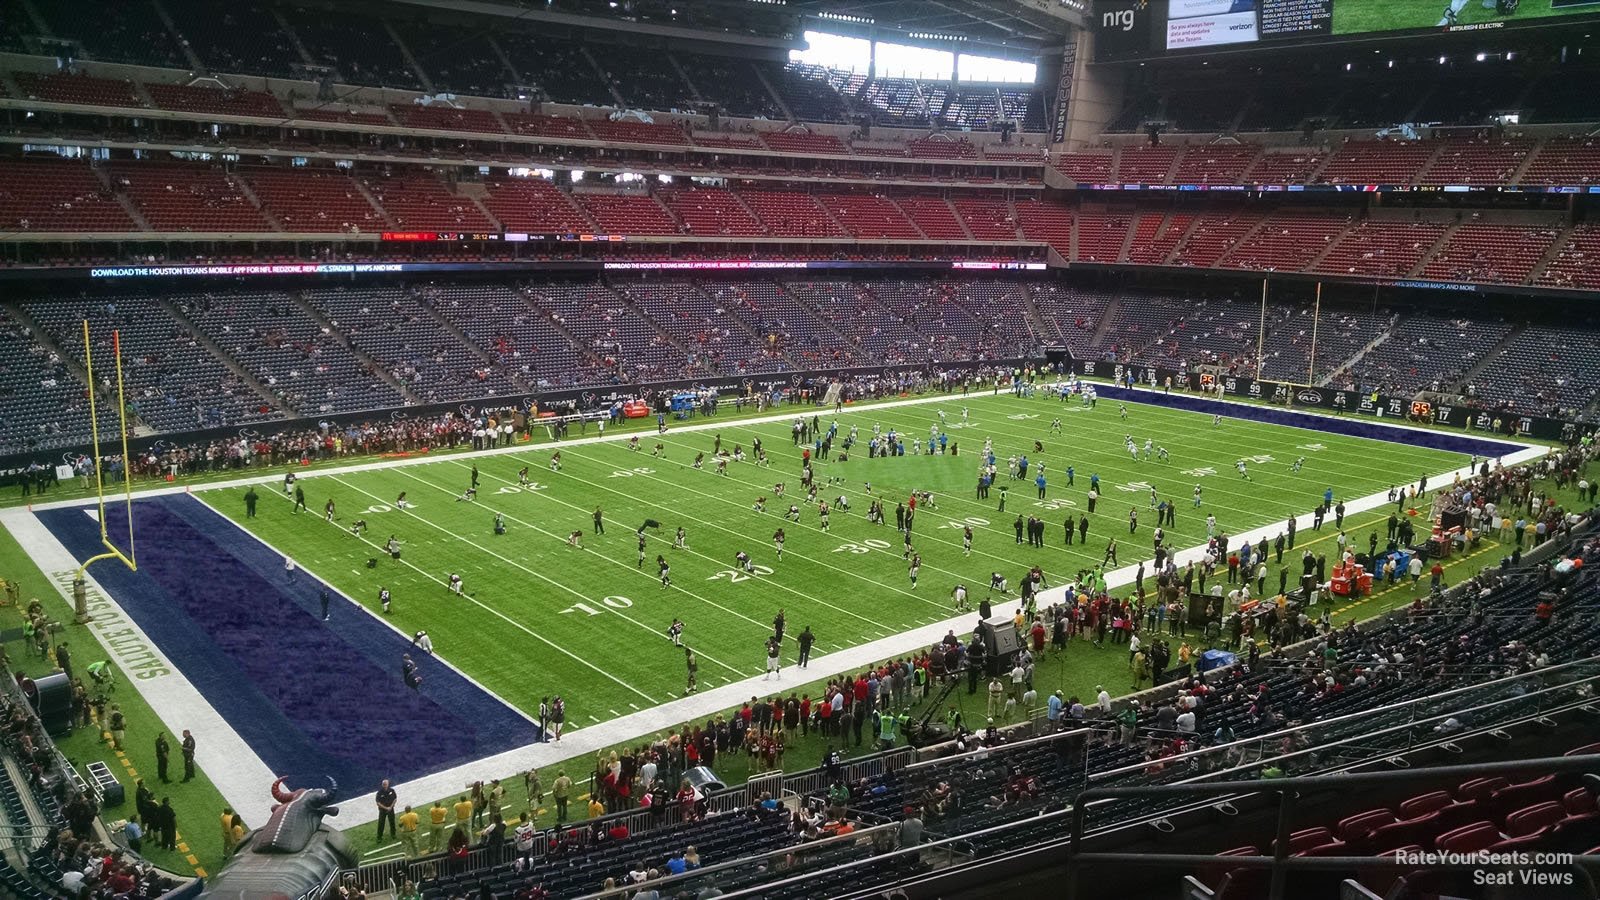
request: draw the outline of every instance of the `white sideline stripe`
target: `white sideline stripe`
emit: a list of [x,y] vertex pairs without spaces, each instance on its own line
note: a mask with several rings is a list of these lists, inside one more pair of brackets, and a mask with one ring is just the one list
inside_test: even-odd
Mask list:
[[[175,746],[185,727],[196,737],[196,764],[247,822],[265,823],[273,803],[266,788],[275,776],[237,732],[223,718],[194,686],[126,612],[117,607],[121,621],[114,622],[118,630],[130,629],[170,673],[143,681],[123,667],[127,680],[139,692],[165,726]],[[34,515],[21,507],[0,510],[0,521],[45,573],[74,573],[80,564]],[[86,629],[100,643],[109,661],[119,661],[101,626],[112,621],[102,616]],[[86,584],[116,607],[115,599],[90,573],[86,573]],[[50,577],[50,582],[70,607],[73,603],[69,588]],[[162,786],[154,780],[155,771],[142,771],[148,785],[159,794]],[[181,756],[173,758],[173,772],[181,772]],[[154,741],[154,735],[141,736],[141,740]],[[111,752],[108,746],[104,753],[109,759]]]
[[[813,682],[929,646],[954,629],[964,630],[974,614],[969,613],[812,659],[807,670],[785,665],[791,678],[773,683],[756,675],[566,734],[563,741],[517,748],[394,786],[402,804],[418,804],[461,793],[472,781],[511,778],[533,766],[542,770],[568,762],[580,778],[594,752],[649,735],[681,723],[700,719],[768,692],[764,688]],[[263,810],[269,804],[256,799],[273,776],[259,773],[253,783],[230,772],[218,777],[209,766],[206,770],[232,804],[234,791]],[[714,419],[669,429],[671,433],[790,421],[797,416],[832,415],[831,410],[800,407],[797,411],[728,423]],[[338,825],[342,830],[376,822],[375,792],[348,797],[342,804]],[[375,469],[440,462],[458,455],[380,461],[308,472],[303,477],[347,474]],[[849,411],[939,403],[959,403],[972,400],[953,393],[849,407]],[[282,472],[210,484],[195,490],[216,490],[282,481]],[[1346,517],[1388,504],[1385,491],[1346,502]],[[1538,459],[1550,448],[1520,444],[1521,449],[1500,459],[1508,466]],[[1108,588],[1132,584],[1137,568],[1136,562],[1105,574]],[[625,441],[631,433],[546,443],[545,447]],[[1275,523],[1231,537],[1234,541],[1271,539],[1283,523]],[[31,514],[16,509],[0,511],[0,522],[10,523],[8,513],[26,518],[50,543],[56,543]],[[530,443],[476,452],[481,455],[523,454],[540,444]],[[1427,476],[1434,486],[1448,485],[1457,474],[1467,477],[1468,468]],[[198,704],[237,740],[232,731],[191,687],[190,704]],[[1404,424],[1360,421],[1380,428],[1439,433],[1434,430]],[[1060,602],[1065,587],[1055,587],[1040,593],[1040,604]],[[1204,553],[1204,544],[1177,552],[1178,560],[1196,559]],[[995,614],[1015,614],[1020,600],[994,604]],[[89,504],[90,499],[36,505],[40,509]],[[190,490],[176,486],[145,492],[153,496]],[[1313,514],[1307,513],[1297,518],[1297,526],[1309,526]],[[1216,402],[1244,407],[1252,404],[1220,399]],[[1303,414],[1347,421],[1337,416],[1309,412]],[[1323,433],[1306,426],[1286,425],[1313,433]],[[59,554],[70,560],[64,548],[54,544]],[[246,816],[248,804],[234,804]],[[144,695],[146,685],[135,682]],[[978,392],[976,398],[995,396]],[[805,672],[797,681],[792,673]]]

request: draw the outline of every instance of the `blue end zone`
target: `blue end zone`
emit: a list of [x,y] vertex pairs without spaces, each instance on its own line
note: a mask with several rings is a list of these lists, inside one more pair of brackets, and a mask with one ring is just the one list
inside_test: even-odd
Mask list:
[[[1391,442],[1494,459],[1525,449],[1527,445],[1468,436],[1430,429],[1396,427],[1379,419],[1338,417],[1327,413],[1315,414],[1267,406],[1214,400],[1187,394],[1167,394],[1151,389],[1128,389],[1095,382],[1095,391],[1104,398],[1141,403],[1278,425],[1297,427],[1329,433]],[[1399,472],[1400,480],[1404,481],[1409,475]]]
[[[188,494],[135,500],[135,530],[139,543],[139,572],[114,564],[97,565],[93,576],[273,771],[303,785],[331,775],[348,792],[374,790],[382,777],[400,782],[534,742],[538,727],[451,669],[416,651],[424,680],[420,693],[406,688],[400,680],[401,655],[412,650],[408,641],[369,615],[336,598],[332,621],[321,622],[318,596],[323,583],[301,571],[286,581],[282,557]],[[36,516],[80,561],[100,552],[98,523],[81,507],[40,511]],[[109,516],[113,542],[125,545],[125,519]]]

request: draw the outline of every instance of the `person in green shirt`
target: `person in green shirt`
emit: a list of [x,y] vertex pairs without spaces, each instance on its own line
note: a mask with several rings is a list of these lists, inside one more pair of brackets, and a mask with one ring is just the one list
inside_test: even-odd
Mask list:
[[559,770],[558,775],[552,786],[552,796],[556,807],[558,824],[566,823],[568,814],[568,804],[570,799],[573,783],[564,770]]
[[1130,746],[1133,742],[1138,720],[1138,711],[1136,705],[1130,703],[1115,714],[1114,718],[1121,727],[1121,743]]
[[828,788],[827,795],[829,810],[829,819],[842,819],[848,807],[849,795],[849,789],[842,780],[835,780],[832,785]]
[[880,745],[880,749],[885,750],[893,748],[897,740],[896,729],[898,722],[898,717],[892,713],[886,714],[878,713],[879,720],[878,725]]

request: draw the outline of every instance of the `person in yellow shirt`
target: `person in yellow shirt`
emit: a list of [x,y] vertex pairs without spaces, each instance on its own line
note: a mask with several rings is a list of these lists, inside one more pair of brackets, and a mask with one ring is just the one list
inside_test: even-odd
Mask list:
[[1178,658],[1181,665],[1188,665],[1191,661],[1193,657],[1193,651],[1190,645],[1185,641],[1180,644],[1178,652]]
[[436,853],[442,851],[448,828],[446,822],[449,811],[442,800],[436,800],[429,810],[430,832],[430,853]]
[[470,825],[475,804],[466,795],[462,795],[454,806],[455,824],[468,832],[472,830]]
[[221,823],[223,839],[224,855],[231,855],[237,844],[235,832],[236,815],[230,807],[224,807],[221,817]]
[[406,806],[397,821],[401,843],[408,857],[414,857],[418,856],[417,834],[420,826],[420,817],[410,806]]
[[595,819],[605,815],[605,810],[604,805],[596,798],[591,797],[588,806],[588,818]]

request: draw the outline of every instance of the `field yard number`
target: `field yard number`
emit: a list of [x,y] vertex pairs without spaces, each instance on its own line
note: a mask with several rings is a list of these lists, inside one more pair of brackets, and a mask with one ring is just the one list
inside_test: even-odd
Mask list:
[[1313,452],[1319,452],[1326,449],[1326,445],[1319,443],[1310,443],[1308,444],[1297,445],[1297,449],[1305,450]]
[[[631,608],[634,604],[630,598],[623,596],[612,595],[602,598],[601,604],[612,609],[622,609]],[[578,603],[559,612],[564,613],[581,612],[592,617],[600,614],[605,610],[593,607],[585,603]]]
[[1077,506],[1076,502],[1068,499],[1054,499],[1050,500],[1034,501],[1033,505],[1046,510],[1053,511]]
[[967,517],[961,521],[949,520],[946,523],[939,526],[940,529],[950,529],[963,530],[967,527],[985,527],[991,524],[989,520],[981,517]]
[[835,548],[832,552],[846,552],[854,554],[864,554],[874,550],[887,550],[890,546],[889,542],[869,538],[860,543],[848,542]]
[[526,485],[511,485],[501,486],[495,493],[504,495],[511,494],[516,494],[524,492],[534,492],[546,490],[548,486],[540,483],[530,483]]
[[1261,455],[1247,456],[1241,459],[1252,464],[1263,465],[1274,461],[1274,456],[1266,454],[1259,454]]
[[1213,467],[1199,467],[1183,470],[1181,474],[1197,478],[1217,475],[1217,470]]
[[1151,489],[1151,485],[1147,482],[1141,481],[1137,481],[1125,484],[1121,484],[1117,486],[1120,491],[1129,492],[1147,492]]
[[[385,504],[376,504],[366,508],[362,513],[372,514],[388,512],[394,510],[393,506]],[[406,506],[407,509],[414,509],[416,504],[408,502]]]
[[636,475],[651,475],[655,474],[655,469],[648,467],[634,467],[636,468],[614,470],[609,477],[632,477]]
[[746,572],[732,569],[719,571],[710,576],[705,580],[714,580],[725,579],[731,582],[749,581],[754,577],[772,575],[774,570],[763,565],[752,565],[751,572]]
[[1007,415],[1007,418],[1011,420],[1027,420],[1040,418],[1038,414],[1020,413]]

